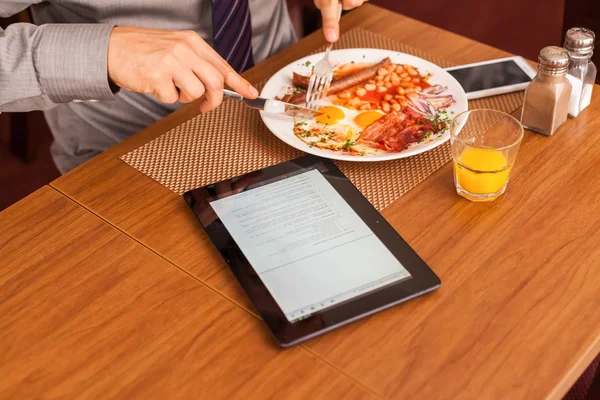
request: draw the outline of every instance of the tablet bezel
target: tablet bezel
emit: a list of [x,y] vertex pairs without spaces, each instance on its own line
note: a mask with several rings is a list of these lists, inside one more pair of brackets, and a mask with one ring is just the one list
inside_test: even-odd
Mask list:
[[[331,160],[308,155],[248,174],[186,192],[183,197],[210,239],[267,326],[281,346],[288,347],[356,320],[438,288],[441,283],[439,278],[346,177]],[[290,323],[253,268],[209,203],[211,199],[228,197],[244,190],[250,190],[287,177],[317,168],[327,180],[390,251],[409,272],[411,277],[367,293],[317,312],[302,320]],[[252,183],[244,187],[236,187],[236,182],[242,182],[243,178]]]

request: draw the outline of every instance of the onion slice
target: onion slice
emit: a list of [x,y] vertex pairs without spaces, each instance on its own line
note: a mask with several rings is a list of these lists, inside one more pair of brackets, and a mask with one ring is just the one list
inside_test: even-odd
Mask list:
[[428,101],[422,98],[416,97],[409,97],[410,101],[408,105],[412,110],[420,114],[429,119],[435,118],[437,111],[433,105]]
[[429,97],[425,99],[431,104],[431,105],[437,109],[444,108],[448,107],[454,103],[454,100],[452,96],[436,96],[434,97]]
[[447,86],[435,85],[422,89],[420,93],[427,94],[437,95],[447,90],[448,88]]

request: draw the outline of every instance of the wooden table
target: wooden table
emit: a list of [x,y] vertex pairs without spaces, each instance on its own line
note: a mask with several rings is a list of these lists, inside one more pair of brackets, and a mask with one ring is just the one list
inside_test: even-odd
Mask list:
[[325,399],[346,396],[353,398],[373,398],[366,389],[304,348],[282,351],[275,347],[259,320],[119,230],[49,186],[44,188],[0,214],[0,238],[2,266],[0,273],[0,398],[12,399],[51,397],[76,398],[248,398],[258,393],[264,398],[281,396],[303,398],[315,396]]
[[[195,104],[185,107],[59,179],[40,192],[0,214],[0,256],[10,262],[0,270],[0,344],[9,344],[0,356],[0,397],[45,392],[70,396],[80,393],[91,396],[103,393],[125,397],[189,396],[277,398],[348,397],[439,399],[560,399],[600,350],[600,179],[596,169],[600,162],[600,95],[596,95],[590,108],[549,138],[527,132],[505,197],[493,204],[474,204],[457,197],[453,189],[451,165],[447,165],[385,210],[382,214],[443,280],[442,289],[288,350],[278,350],[182,199],[117,158],[197,115]],[[500,57],[506,53],[367,4],[342,19],[342,31],[358,25],[458,64]],[[259,81],[325,42],[318,32],[245,73],[249,81]]]

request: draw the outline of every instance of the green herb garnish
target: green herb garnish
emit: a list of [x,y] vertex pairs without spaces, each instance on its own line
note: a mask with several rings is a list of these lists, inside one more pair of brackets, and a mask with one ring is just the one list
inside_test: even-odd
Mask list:
[[418,142],[423,142],[427,139],[428,139],[432,136],[433,132],[429,131],[421,138],[422,139]]
[[349,150],[351,146],[357,145],[355,144],[357,143],[351,140],[347,140],[343,147],[341,148],[344,150]]
[[437,114],[436,114],[434,118],[432,119],[426,119],[426,121],[431,123],[433,128],[435,132],[437,132],[445,130],[447,126],[449,126],[451,120],[444,115],[443,117],[441,112]]

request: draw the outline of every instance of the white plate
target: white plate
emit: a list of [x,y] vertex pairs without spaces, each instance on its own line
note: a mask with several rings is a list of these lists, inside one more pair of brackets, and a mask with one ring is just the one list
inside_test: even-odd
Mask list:
[[[432,74],[429,84],[437,84],[449,87],[445,93],[454,96],[455,103],[447,109],[449,118],[468,109],[466,94],[458,82],[447,72],[438,66],[430,62],[408,54],[393,51],[378,49],[346,49],[332,51],[329,58],[333,66],[354,62],[379,62],[389,56],[393,63],[410,65],[416,67],[422,75]],[[293,130],[295,121],[291,117],[260,112],[262,120],[270,131],[281,140],[293,147],[307,153],[326,158],[350,161],[382,161],[408,157],[428,151],[451,139],[448,129],[439,137],[430,142],[414,144],[404,151],[398,152],[380,152],[363,156],[349,155],[339,152],[310,146],[295,136]],[[324,52],[303,58],[292,63],[280,70],[268,80],[261,93],[261,97],[272,98],[284,95],[291,86],[292,73],[295,72],[306,76],[310,75],[312,67],[323,58]]]

